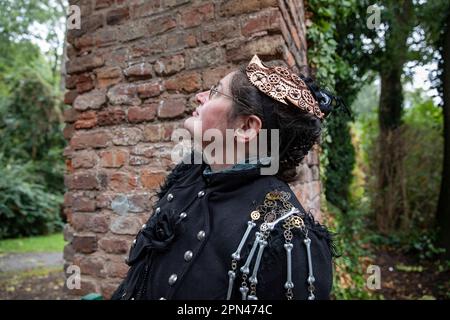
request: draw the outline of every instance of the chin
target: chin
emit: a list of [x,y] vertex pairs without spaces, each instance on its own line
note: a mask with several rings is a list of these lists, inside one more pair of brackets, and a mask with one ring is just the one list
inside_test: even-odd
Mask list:
[[184,121],[183,126],[186,129],[192,134],[194,134],[194,123],[197,121],[194,116],[191,116]]

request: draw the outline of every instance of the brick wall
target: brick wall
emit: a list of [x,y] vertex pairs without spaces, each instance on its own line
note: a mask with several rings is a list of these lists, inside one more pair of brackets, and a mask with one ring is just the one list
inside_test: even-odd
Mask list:
[[[306,64],[305,26],[302,0],[279,1],[273,0],[190,1],[186,0],[73,0],[69,2],[81,7],[81,30],[70,30],[67,34],[66,92],[65,103],[71,106],[65,113],[66,126],[63,133],[68,142],[65,154],[67,168],[65,178],[66,191],[64,204],[68,222],[65,228],[65,237],[68,243],[64,251],[66,266],[73,264],[81,268],[81,289],[70,291],[79,295],[91,292],[100,292],[108,298],[128,270],[124,261],[131,243],[143,223],[148,219],[157,188],[173,165],[170,160],[171,133],[195,107],[194,93],[206,90],[240,63],[248,61],[256,53],[265,60],[285,61],[291,67]],[[319,209],[320,188],[317,152],[312,152],[299,167],[299,179],[292,186],[305,207]]]

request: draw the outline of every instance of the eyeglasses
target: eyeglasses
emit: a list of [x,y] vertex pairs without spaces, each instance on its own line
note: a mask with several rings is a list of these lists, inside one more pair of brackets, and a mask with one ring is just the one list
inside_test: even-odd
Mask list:
[[249,105],[243,102],[237,98],[234,97],[223,93],[217,90],[217,85],[213,85],[210,89],[209,95],[209,99],[210,101],[213,97],[214,99],[215,94],[219,94],[228,98],[231,99],[237,103],[238,103],[247,107],[249,107]]

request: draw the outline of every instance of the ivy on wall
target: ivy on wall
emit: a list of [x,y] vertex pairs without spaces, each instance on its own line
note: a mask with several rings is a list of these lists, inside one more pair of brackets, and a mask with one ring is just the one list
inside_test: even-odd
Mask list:
[[[339,2],[328,0],[310,0],[306,3],[307,9],[307,18],[308,60],[312,70],[312,74],[320,85],[329,89],[337,95],[342,97],[346,104],[350,106],[363,84],[368,80],[367,71],[364,62],[365,57],[362,49],[361,33],[366,32],[365,11],[369,3],[365,1],[348,0]],[[321,163],[321,176],[326,199],[340,209],[347,211],[350,195],[349,189],[352,179],[352,171],[355,164],[355,152],[351,140],[349,124],[350,117],[342,110],[336,110],[326,121],[322,144]]]

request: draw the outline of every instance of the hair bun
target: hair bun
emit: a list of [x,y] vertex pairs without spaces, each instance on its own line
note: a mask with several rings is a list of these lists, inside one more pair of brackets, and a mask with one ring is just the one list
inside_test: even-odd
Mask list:
[[306,77],[300,74],[301,79],[304,80],[310,90],[313,94],[315,98],[319,105],[319,107],[325,118],[337,109],[343,107],[351,119],[353,119],[353,116],[350,110],[341,97],[333,95],[331,92],[325,89],[320,89],[318,85],[314,81],[311,77]]
[[317,100],[319,104],[319,106],[321,110],[325,115],[325,117],[329,115],[333,109],[333,105],[332,107],[334,97],[329,91],[325,90],[319,90],[316,94]]
[[350,110],[341,97],[333,95],[330,91],[324,89],[320,89],[315,92],[315,93],[320,109],[324,114],[325,116],[326,117],[334,111],[339,108],[343,107],[346,112],[349,116],[351,118],[353,118],[352,114]]

